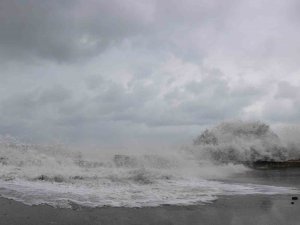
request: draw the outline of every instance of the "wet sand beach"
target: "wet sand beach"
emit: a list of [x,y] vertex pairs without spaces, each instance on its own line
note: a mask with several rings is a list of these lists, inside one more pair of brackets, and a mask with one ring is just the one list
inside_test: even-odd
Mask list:
[[221,197],[213,203],[209,204],[194,206],[170,206],[137,208],[115,208],[111,207],[95,208],[82,208],[76,205],[71,209],[65,209],[55,208],[46,205],[30,206],[4,198],[0,198],[0,224],[3,225],[67,225],[98,225],[102,224],[113,225],[119,224],[128,225],[151,225],[165,225],[169,224],[180,225],[198,224],[219,225],[224,225],[228,224],[233,225],[266,225],[270,224],[277,225],[295,225],[300,223],[300,200],[292,201],[292,196],[286,195],[276,195],[272,196],[256,195],[249,195],[247,196],[227,196]]

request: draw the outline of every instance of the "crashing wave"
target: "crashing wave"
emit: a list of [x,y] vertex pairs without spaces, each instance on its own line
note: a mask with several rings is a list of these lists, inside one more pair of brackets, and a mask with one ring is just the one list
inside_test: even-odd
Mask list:
[[241,161],[262,159],[275,160],[284,160],[290,157],[291,149],[280,140],[279,136],[272,132],[267,125],[260,123],[224,123],[212,129],[204,131],[194,142],[194,151],[178,151],[162,152],[158,154],[142,153],[133,151],[129,154],[117,153],[105,154],[101,152],[90,155],[86,152],[75,152],[57,145],[49,146],[24,144],[10,137],[0,137],[0,195],[20,201],[26,204],[47,204],[59,207],[70,207],[74,202],[78,204],[92,207],[101,206],[125,206],[129,207],[154,206],[166,204],[181,205],[187,205],[211,202],[219,195],[242,194],[266,194],[297,193],[294,188],[284,188],[260,185],[228,184],[209,179],[222,178],[226,175],[247,170],[243,165],[233,165],[232,162],[236,163]]
[[202,155],[207,156],[212,160],[216,162],[227,163],[255,162],[258,161],[273,161],[280,162],[296,158],[300,158],[299,150],[296,146],[292,146],[285,143],[280,138],[275,132],[273,132],[267,124],[260,122],[250,122],[236,121],[234,122],[225,122],[211,129],[207,129],[194,140],[194,145],[198,151],[202,153]]

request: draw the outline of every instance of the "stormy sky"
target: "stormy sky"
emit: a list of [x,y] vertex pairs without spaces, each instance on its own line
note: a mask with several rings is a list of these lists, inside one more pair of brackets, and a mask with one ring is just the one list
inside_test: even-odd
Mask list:
[[71,143],[93,143],[105,146],[131,146],[157,143],[162,144],[171,144],[193,139],[205,127],[213,125],[225,120],[241,119],[246,120],[262,120],[272,124],[297,124],[300,118],[300,3],[296,0],[105,0],[0,0],[0,134],[8,135],[35,142],[46,142],[59,141]]

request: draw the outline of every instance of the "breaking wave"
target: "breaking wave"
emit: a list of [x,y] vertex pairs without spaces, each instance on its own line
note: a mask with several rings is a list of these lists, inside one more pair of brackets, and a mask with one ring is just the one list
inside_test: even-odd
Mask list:
[[215,180],[231,174],[239,173],[249,169],[238,162],[250,160],[285,160],[296,155],[297,149],[290,150],[267,125],[260,123],[250,123],[237,122],[233,123],[224,123],[214,128],[205,131],[194,141],[194,145],[180,151],[172,151],[156,154],[141,153],[133,152],[129,154],[95,152],[93,153],[71,151],[61,146],[48,146],[23,144],[10,137],[1,137],[0,142],[0,195],[31,205],[38,204],[47,204],[57,207],[71,207],[75,203],[80,205],[92,207],[103,206],[117,206],[134,207],[155,206],[167,204],[180,205],[186,205],[206,203],[215,200],[218,195],[263,194],[275,194],[298,193],[298,190],[291,188],[249,184],[227,183]]
[[207,156],[210,160],[221,163],[239,163],[261,161],[275,161],[277,162],[295,159],[300,159],[300,146],[292,142],[287,142],[270,129],[270,128],[267,124],[260,122],[248,122],[237,121],[233,122],[225,122],[211,129],[207,129],[193,141],[195,146],[194,153],[199,154],[202,158]]

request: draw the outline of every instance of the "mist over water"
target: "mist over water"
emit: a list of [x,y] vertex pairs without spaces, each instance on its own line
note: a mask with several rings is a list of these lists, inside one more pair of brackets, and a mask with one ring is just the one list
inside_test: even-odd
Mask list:
[[199,204],[213,201],[220,195],[251,194],[268,194],[297,193],[295,189],[287,187],[277,187],[261,185],[223,183],[217,179],[243,172],[249,169],[242,164],[247,161],[265,160],[281,161],[299,157],[299,150],[295,144],[283,140],[265,124],[258,122],[237,122],[223,123],[213,128],[206,130],[195,139],[191,145],[183,148],[149,152],[133,150],[125,153],[97,151],[92,152],[86,151],[71,151],[66,147],[55,145],[51,146],[23,144],[10,137],[2,137],[0,141],[0,194],[28,204],[48,204],[58,207],[70,207],[74,203],[92,207],[101,206],[124,206],[131,207],[154,206],[166,204],[182,205]]

